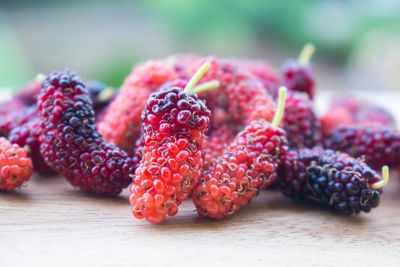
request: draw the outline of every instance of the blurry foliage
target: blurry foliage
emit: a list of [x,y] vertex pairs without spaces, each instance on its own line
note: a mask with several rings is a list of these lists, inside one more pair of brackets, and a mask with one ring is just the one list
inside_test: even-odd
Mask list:
[[125,78],[128,76],[136,62],[140,61],[140,59],[133,59],[124,57],[120,56],[122,57],[113,58],[109,60],[107,65],[100,66],[94,71],[93,76],[99,81],[108,85],[112,87],[117,88],[121,85]]
[[0,86],[5,85],[10,87],[19,86],[23,85],[26,81],[30,80],[33,76],[32,71],[29,65],[28,61],[25,57],[18,41],[10,30],[7,26],[1,13],[0,14]]
[[[106,27],[105,31],[90,32],[95,40],[104,41],[105,34],[120,31],[126,35],[126,29],[136,29],[128,34],[134,37],[121,39],[121,35],[112,35],[116,43],[126,43],[125,50],[116,49],[113,42],[100,43],[98,49],[110,46],[110,52],[104,60],[96,61],[96,56],[92,57],[94,63],[87,65],[85,77],[94,78],[115,87],[120,86],[124,78],[131,70],[135,62],[157,55],[192,50],[201,53],[213,53],[232,56],[248,55],[256,47],[263,47],[270,44],[276,49],[271,51],[284,51],[288,48],[295,50],[290,54],[295,55],[305,42],[312,42],[316,44],[318,53],[332,62],[343,64],[347,59],[349,53],[354,45],[376,28],[382,28],[397,34],[400,23],[400,0],[394,0],[262,0],[144,0],[114,0],[111,5],[119,6],[129,14],[117,23],[109,17],[110,23],[95,26]],[[47,21],[40,16],[40,11],[49,12],[53,9],[64,10],[63,5],[82,10],[71,15],[71,21],[77,13],[83,16],[89,11],[96,10],[95,6],[109,6],[111,1],[101,0],[73,0],[69,1],[53,0],[0,0],[0,86],[20,86],[35,76],[29,60],[24,53],[23,47],[31,44],[27,43],[22,44],[6,20],[1,11],[26,9],[31,10],[32,18],[40,18],[46,29],[51,29],[53,16],[46,17]],[[106,9],[105,13],[93,13],[88,21],[96,21],[96,16],[106,16],[110,10]],[[81,24],[76,34],[86,35],[90,29]],[[68,32],[75,31],[74,26],[69,26],[68,21],[57,24],[70,28]],[[74,57],[73,51],[79,51],[80,44],[76,44],[77,48],[72,47],[68,50]],[[144,39],[152,43],[135,42],[133,38]],[[169,39],[164,36],[157,35],[157,30],[168,35]],[[125,28],[120,26],[127,22],[132,24]],[[141,35],[136,35],[136,30],[145,32]],[[131,25],[139,25],[137,29]],[[36,62],[34,66],[42,66]],[[52,63],[51,58],[46,64]],[[54,45],[51,41],[48,46]],[[38,22],[39,27],[44,27]]]
[[[315,43],[319,50],[331,55],[345,57],[348,50],[357,39],[372,28],[385,26],[400,25],[400,4],[396,1],[365,0],[347,1],[338,1],[328,0],[324,1],[310,0],[273,1],[207,0],[192,1],[182,0],[158,1],[157,0],[149,1],[142,0],[142,4],[155,11],[166,21],[173,24],[175,28],[180,30],[186,38],[195,38],[199,40],[206,40],[215,34],[222,34],[236,35],[238,41],[269,41],[282,42],[297,48],[306,42],[310,41]],[[242,32],[252,33],[243,36]],[[247,40],[250,36],[254,40]]]

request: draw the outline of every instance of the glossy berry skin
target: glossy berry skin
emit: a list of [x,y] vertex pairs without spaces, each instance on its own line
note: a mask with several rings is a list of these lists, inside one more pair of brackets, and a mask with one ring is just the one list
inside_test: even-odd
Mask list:
[[84,191],[102,195],[116,195],[132,181],[131,177],[134,173],[135,162],[124,152],[120,149],[103,141],[96,129],[94,122],[95,118],[88,92],[79,77],[69,72],[54,72],[45,79],[42,84],[42,91],[38,98],[39,119],[41,123],[41,131],[39,139],[41,152],[46,162],[51,168],[65,176],[71,184]]
[[148,99],[146,108],[142,115],[144,134],[144,148],[142,161],[136,171],[134,182],[131,187],[130,203],[132,207],[132,214],[139,219],[145,219],[153,223],[158,223],[164,221],[166,217],[175,215],[181,202],[187,199],[190,195],[199,178],[204,156],[205,136],[210,124],[211,113],[202,101],[193,93],[186,93],[179,88],[173,87],[153,93]]
[[222,156],[216,159],[209,169],[204,170],[201,178],[193,193],[192,198],[197,208],[198,213],[201,217],[205,217],[218,220],[228,217],[236,213],[243,207],[249,204],[252,198],[256,196],[260,190],[267,187],[277,180],[277,171],[280,160],[286,153],[288,148],[285,133],[281,128],[272,128],[268,122],[254,121],[235,137],[234,141],[230,145]]
[[384,165],[388,165],[390,167],[396,167],[400,166],[400,132],[396,129],[389,127],[373,128],[366,126],[355,125],[357,126],[343,126],[331,132],[324,140],[324,147],[345,152],[354,157],[364,157],[367,164],[375,169],[380,170]]
[[310,64],[303,66],[299,64],[298,60],[293,59],[289,59],[283,64],[282,69],[282,80],[284,86],[290,90],[295,91],[306,93],[310,99],[313,99],[315,94],[315,76],[313,68]]
[[13,129],[10,133],[9,137],[9,141],[14,144],[18,144],[19,146],[27,149],[29,157],[31,158],[33,165],[34,171],[42,175],[48,175],[54,173],[45,162],[40,152],[40,145],[39,138],[41,130],[40,125],[39,119],[35,118]]
[[0,190],[12,191],[16,188],[20,186],[25,182],[29,180],[33,173],[32,162],[27,156],[27,152],[16,144],[12,144],[5,138],[1,137],[0,140]]
[[280,188],[285,196],[301,201],[311,201],[348,214],[358,213],[362,211],[367,212],[379,205],[380,190],[374,190],[370,188],[370,185],[380,180],[379,175],[364,163],[344,153],[338,153],[332,150],[312,149],[314,150],[305,149],[298,152],[294,151],[289,152],[282,162],[279,172],[279,182]]
[[173,68],[163,61],[149,61],[135,67],[130,75],[126,78],[115,99],[110,104],[104,116],[98,123],[99,132],[107,142],[114,144],[122,149],[131,155],[134,155],[135,143],[140,136],[141,132],[141,114],[145,107],[147,99],[151,93],[159,89],[161,85],[168,81],[176,80],[178,77]]
[[322,136],[319,122],[313,108],[313,103],[306,95],[301,93],[292,92],[287,95],[285,103],[285,108],[283,120],[283,127],[286,132],[290,148],[298,148],[313,147],[321,141]]

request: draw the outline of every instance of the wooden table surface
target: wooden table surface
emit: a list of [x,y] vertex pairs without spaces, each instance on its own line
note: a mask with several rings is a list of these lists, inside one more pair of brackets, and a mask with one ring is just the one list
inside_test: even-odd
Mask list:
[[[357,216],[348,216],[331,212],[311,204],[296,203],[282,196],[279,192],[263,191],[251,204],[229,219],[217,222],[199,218],[191,201],[184,202],[177,215],[168,219],[162,224],[154,225],[132,218],[128,201],[128,189],[116,198],[103,198],[83,193],[73,188],[61,177],[33,177],[30,182],[13,193],[0,192],[0,266],[48,266],[56,264],[60,266],[173,266],[188,266],[210,264],[224,266],[280,265],[285,266],[312,265],[360,265],[373,266],[386,264],[390,266],[400,266],[400,175],[392,170],[390,184],[385,190],[380,206],[370,213]],[[391,108],[399,115],[397,104],[393,98]]]

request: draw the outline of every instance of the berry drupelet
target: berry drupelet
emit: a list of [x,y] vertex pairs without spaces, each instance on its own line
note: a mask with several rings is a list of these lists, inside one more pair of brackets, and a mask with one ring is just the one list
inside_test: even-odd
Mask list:
[[198,99],[197,95],[191,91],[204,72],[209,68],[210,64],[206,62],[187,84],[184,90],[178,87],[167,88],[151,94],[142,115],[144,135],[144,145],[142,161],[136,171],[134,182],[131,187],[130,203],[132,207],[132,214],[139,219],[145,219],[152,223],[158,223],[164,221],[167,215],[172,216],[176,214],[181,203],[189,197],[200,176],[201,168],[203,164],[205,141],[205,135],[210,125],[211,113],[202,100]]
[[375,169],[381,169],[384,165],[388,165],[390,167],[396,167],[400,166],[400,134],[399,130],[389,127],[372,128],[368,126],[355,125],[353,126],[343,126],[329,133],[324,140],[324,147],[348,153],[349,154],[354,157],[363,157],[368,165],[369,165]]
[[383,168],[383,180],[380,179],[379,175],[363,162],[348,155],[348,154],[336,152],[332,150],[324,150],[317,148],[312,150],[308,149],[298,151],[290,151],[282,161],[279,172],[279,186],[285,196],[298,200],[303,201],[309,200],[349,214],[358,213],[361,211],[368,212],[379,204],[379,199],[381,191],[377,190],[388,182],[388,167]]
[[320,124],[314,111],[313,106],[313,102],[304,94],[296,92],[291,92],[286,99],[285,110],[283,121],[283,128],[285,129],[290,147],[293,148],[298,148],[313,147],[321,141],[322,137]]
[[252,198],[256,196],[260,190],[267,187],[277,180],[277,172],[281,157],[285,155],[288,149],[285,131],[278,127],[282,118],[284,106],[286,89],[282,88],[280,92],[278,108],[276,114],[272,123],[264,121],[254,121],[238,134],[226,150],[224,154],[216,159],[214,161],[208,169],[203,170],[203,175],[193,193],[192,198],[197,208],[198,213],[201,217],[205,217],[218,220],[228,217],[236,213],[244,206],[248,205]]
[[16,188],[20,186],[25,182],[29,180],[33,173],[32,162],[27,156],[27,152],[16,144],[12,144],[5,138],[1,137],[0,140],[0,190],[12,191]]
[[89,94],[80,78],[76,75],[69,72],[60,73],[55,71],[42,82],[42,91],[38,98],[39,119],[41,123],[41,130],[39,138],[41,152],[46,162],[51,168],[65,176],[70,183],[84,191],[104,195],[118,195],[122,189],[128,186],[132,180],[130,176],[134,174],[135,162],[122,150],[112,145],[105,143],[98,133],[94,123],[95,116]]
[[303,92],[308,94],[309,98],[313,100],[315,93],[315,77],[313,68],[309,62],[315,50],[314,45],[310,44],[306,44],[303,49],[298,59],[290,59],[285,62],[282,67],[283,83],[289,90]]

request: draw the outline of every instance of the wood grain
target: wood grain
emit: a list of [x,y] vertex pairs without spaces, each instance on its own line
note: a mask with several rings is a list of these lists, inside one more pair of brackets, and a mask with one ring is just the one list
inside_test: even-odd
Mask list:
[[13,193],[0,192],[0,266],[79,266],[178,266],[207,265],[231,266],[276,265],[288,266],[309,265],[337,266],[341,264],[374,266],[379,265],[400,266],[400,186],[397,173],[392,172],[390,186],[386,188],[380,206],[369,214],[362,214],[358,216],[347,216],[331,212],[314,205],[297,203],[285,198],[278,192],[264,191],[247,207],[233,217],[223,221],[217,222],[199,218],[191,201],[185,202],[181,207],[177,216],[169,218],[163,224],[155,225],[134,219],[130,212],[127,189],[119,198],[103,198],[83,193],[73,188],[61,177],[42,177],[34,176],[27,185]]

